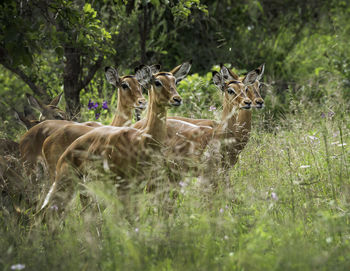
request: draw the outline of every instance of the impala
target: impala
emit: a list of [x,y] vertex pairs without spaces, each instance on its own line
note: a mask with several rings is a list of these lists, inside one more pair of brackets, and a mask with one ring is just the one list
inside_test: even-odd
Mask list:
[[68,119],[68,116],[66,112],[57,107],[61,100],[63,92],[58,95],[47,105],[43,103],[30,94],[26,94],[29,104],[34,108],[40,112],[39,122],[40,121],[41,122],[45,120],[63,120]]
[[23,113],[23,114],[13,109],[14,113],[14,116],[18,123],[25,127],[26,129],[27,130],[28,130],[36,125],[40,123],[40,121],[33,118],[29,118],[29,116],[28,116]]
[[[221,154],[231,166],[235,164],[239,154],[244,148],[248,141],[251,129],[251,111],[247,109],[251,106],[244,107],[237,99],[237,95],[242,91],[242,95],[246,95],[252,103],[253,107],[262,108],[264,102],[260,94],[260,83],[264,70],[264,64],[256,69],[248,73],[245,77],[241,78],[223,65],[222,64],[220,73],[213,72],[213,78],[214,84],[224,93],[221,123],[214,120],[202,119],[195,119],[180,117],[169,117],[173,120],[182,120],[196,125],[203,126],[203,125],[211,127],[214,129],[212,139],[228,139],[221,149]],[[202,136],[201,139],[204,142],[200,145],[206,145],[211,136]],[[181,132],[181,128],[178,132]]]
[[[254,70],[249,72],[246,77],[240,77],[230,70],[223,65],[222,64],[220,72],[223,76],[223,80],[228,80],[229,78],[242,81],[246,83],[250,81],[251,82],[253,81],[251,80],[248,81],[248,77],[252,78],[256,78],[255,82],[247,85],[246,91],[247,95],[252,101],[252,107],[260,109],[263,108],[264,102],[261,96],[260,91],[261,86],[260,81],[262,78],[264,72],[264,68],[265,64],[263,64]],[[188,122],[196,125],[209,126],[214,128],[220,123],[216,121],[208,119],[196,119],[178,116],[172,116],[167,118],[169,119],[180,120]],[[244,112],[250,112],[248,111],[241,111]],[[255,74],[259,74],[256,76]]]
[[[62,93],[57,96],[47,105],[44,104],[31,95],[30,94],[26,94],[29,103],[34,107],[41,110],[41,114],[40,118],[41,120],[56,117],[60,118],[66,116],[65,112],[58,108],[57,105],[61,99]],[[0,155],[12,155],[17,158],[19,157],[19,144],[11,140],[5,139],[0,139]],[[18,112],[14,109],[13,110],[15,119],[28,130],[40,123],[40,120],[35,120],[25,115]]]
[[43,209],[48,203],[63,206],[64,201],[61,197],[70,197],[73,191],[73,181],[69,180],[69,175],[72,167],[83,173],[90,161],[103,161],[103,167],[112,171],[119,177],[123,177],[140,174],[144,165],[143,161],[149,161],[153,152],[160,149],[167,136],[167,128],[166,124],[167,110],[168,106],[177,106],[181,105],[182,100],[176,89],[176,83],[186,76],[189,70],[190,63],[185,62],[174,73],[170,72],[160,72],[153,74],[148,66],[141,66],[138,72],[142,75],[143,84],[150,84],[149,95],[149,104],[146,117],[146,126],[141,130],[130,127],[112,127],[108,126],[97,128],[80,137],[72,143],[62,155],[57,163],[56,172],[56,179],[49,192],[42,207]]
[[[133,110],[144,110],[146,107],[146,100],[142,94],[142,88],[139,82],[142,80],[140,73],[136,72],[136,76],[130,75],[120,77],[116,69],[107,66],[105,70],[106,77],[108,82],[117,88],[118,93],[117,108],[111,126],[127,126],[131,124]],[[78,123],[72,123],[74,124],[69,124],[56,131],[46,138],[42,146],[42,152],[45,161],[48,168],[49,174],[52,180],[54,179],[57,161],[62,154],[73,141],[79,137],[90,131],[95,127],[101,127],[97,126],[86,125],[87,123],[80,124]]]

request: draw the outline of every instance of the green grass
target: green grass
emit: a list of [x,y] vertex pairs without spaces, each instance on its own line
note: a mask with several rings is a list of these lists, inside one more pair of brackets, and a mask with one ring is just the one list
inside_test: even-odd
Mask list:
[[[273,129],[273,133],[266,132],[262,113],[254,112],[256,117],[250,142],[241,155],[238,163],[228,174],[217,173],[214,180],[218,185],[215,189],[204,182],[204,178],[198,178],[188,173],[182,173],[180,183],[169,183],[164,170],[155,166],[154,170],[157,174],[158,188],[151,192],[143,191],[142,185],[126,193],[118,193],[114,185],[107,180],[107,176],[96,177],[87,186],[87,190],[99,205],[82,212],[77,196],[66,218],[53,230],[53,220],[43,224],[34,223],[32,208],[28,209],[29,221],[0,210],[0,270],[10,270],[12,264],[25,264],[25,270],[349,270],[350,266],[350,199],[349,159],[350,145],[349,115],[336,114],[333,118],[321,118],[319,113],[303,111],[294,115],[289,115]],[[217,166],[212,172],[219,171]]]

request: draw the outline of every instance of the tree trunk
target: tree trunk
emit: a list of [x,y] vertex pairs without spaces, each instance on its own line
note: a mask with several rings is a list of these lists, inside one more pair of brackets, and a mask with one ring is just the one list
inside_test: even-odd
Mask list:
[[63,81],[64,85],[64,91],[66,102],[66,109],[67,113],[69,113],[72,118],[75,118],[80,111],[80,103],[79,96],[81,88],[80,77],[81,70],[80,59],[80,53],[78,49],[66,46],[64,51],[66,59],[64,69]]
[[139,18],[139,29],[140,39],[141,59],[141,63],[145,64],[147,60],[146,51],[146,43],[148,36],[148,11],[147,13],[148,7],[146,3],[142,8],[143,10],[143,14],[140,14],[138,20]]

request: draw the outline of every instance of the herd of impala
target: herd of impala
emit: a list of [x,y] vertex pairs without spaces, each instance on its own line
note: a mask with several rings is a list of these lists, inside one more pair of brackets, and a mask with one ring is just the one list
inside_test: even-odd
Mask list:
[[[76,189],[77,183],[76,179],[86,174],[91,167],[101,168],[105,171],[111,171],[114,175],[127,181],[130,177],[142,175],[155,153],[185,158],[200,163],[208,148],[218,142],[220,146],[217,151],[220,159],[214,161],[226,167],[232,167],[237,161],[239,154],[248,142],[251,127],[252,107],[262,108],[264,103],[260,93],[260,81],[264,72],[264,64],[241,77],[223,65],[219,72],[213,72],[213,82],[223,94],[223,109],[220,121],[205,119],[194,119],[177,116],[167,117],[167,111],[170,106],[180,106],[183,100],[177,91],[176,86],[189,72],[192,63],[186,61],[169,72],[160,72],[160,65],[141,65],[135,69],[135,75],[120,76],[115,68],[109,67],[105,69],[106,80],[117,89],[118,97],[116,112],[111,125],[105,125],[95,122],[80,123],[68,120],[68,115],[57,107],[62,95],[57,96],[49,105],[45,105],[30,95],[27,96],[30,104],[41,112],[39,121],[28,120],[16,113],[17,118],[29,129],[22,137],[19,144],[6,140],[0,140],[0,179],[5,183],[17,178],[18,170],[11,168],[7,154],[18,155],[26,174],[32,179],[37,179],[39,164],[48,172],[51,187],[40,208],[44,210],[51,206],[63,210]],[[132,124],[133,113],[147,108],[146,117]],[[148,90],[148,103],[142,93],[142,89]]]

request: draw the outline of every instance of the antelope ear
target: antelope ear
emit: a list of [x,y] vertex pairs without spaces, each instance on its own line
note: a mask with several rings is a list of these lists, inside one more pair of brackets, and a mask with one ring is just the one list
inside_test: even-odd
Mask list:
[[111,84],[116,87],[119,85],[120,79],[117,70],[112,67],[106,67],[105,70],[105,75],[108,83],[109,82]]
[[22,124],[23,123],[21,114],[14,109],[12,108],[13,113],[14,115],[14,119],[15,117],[16,121]]
[[239,80],[239,76],[222,64],[220,64],[221,70],[220,68],[220,72],[222,75],[222,79],[225,81]]
[[216,71],[213,71],[212,73],[213,79],[213,81],[216,86],[217,87],[221,90],[223,91],[224,89],[224,83],[223,79],[222,74]]
[[30,94],[26,93],[26,96],[30,105],[34,108],[38,110],[40,112],[44,111],[43,110],[43,104],[38,100]]
[[149,66],[145,65],[141,64],[143,65],[141,65],[135,69],[135,76],[138,81],[144,88],[148,88],[149,85],[151,81],[152,77],[152,72]]
[[176,79],[176,84],[178,84],[181,80],[185,78],[189,72],[191,68],[192,62],[192,60],[189,61],[184,63],[174,68],[171,72],[174,76]]
[[50,105],[56,106],[60,103],[63,93],[62,91],[61,93],[54,98],[50,103]]
[[17,122],[23,126],[28,130],[31,128],[30,123],[26,118],[24,115],[24,114],[19,113],[19,112],[12,108],[13,114],[14,114],[14,118],[15,118]]
[[256,79],[260,81],[262,79],[264,72],[265,67],[265,63],[263,63],[263,64],[259,66],[256,70],[257,74],[258,72],[258,78]]
[[151,66],[150,67],[152,74],[155,74],[159,72],[161,68],[161,65],[160,64],[156,64]]
[[254,83],[257,79],[259,74],[258,73],[256,70],[253,70],[247,73],[247,74],[242,81],[244,85],[249,85]]

